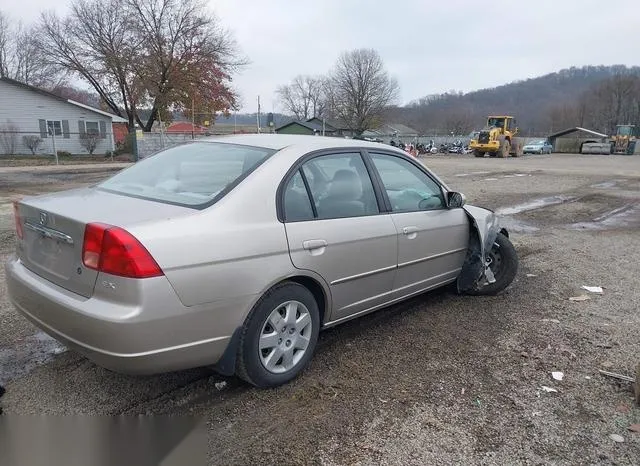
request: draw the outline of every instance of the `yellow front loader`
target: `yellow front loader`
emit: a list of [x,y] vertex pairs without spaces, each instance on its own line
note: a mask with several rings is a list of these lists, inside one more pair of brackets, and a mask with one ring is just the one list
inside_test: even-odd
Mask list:
[[511,155],[516,157],[522,155],[522,143],[515,137],[518,132],[518,130],[515,118],[511,116],[488,116],[486,127],[478,132],[477,138],[470,141],[469,147],[473,152],[476,157],[484,157],[486,153],[493,157],[507,157]]
[[618,154],[633,155],[635,152],[637,140],[640,135],[639,129],[634,125],[617,125],[616,135],[611,137],[611,141],[612,153]]

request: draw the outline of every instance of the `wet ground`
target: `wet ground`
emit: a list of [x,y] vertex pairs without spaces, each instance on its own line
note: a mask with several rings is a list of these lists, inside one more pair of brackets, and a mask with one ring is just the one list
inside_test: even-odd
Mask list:
[[[640,422],[640,408],[634,407],[630,384],[602,377],[598,368],[631,375],[640,359],[640,157],[560,155],[497,159],[450,155],[422,159],[452,187],[465,193],[469,202],[493,208],[503,215],[521,259],[518,277],[509,289],[497,297],[467,297],[440,290],[345,324],[322,333],[314,360],[304,375],[292,383],[274,390],[256,390],[233,378],[222,377],[205,368],[152,377],[136,378],[109,373],[57,344],[14,313],[8,303],[2,270],[0,278],[0,381],[8,389],[1,401],[6,413],[187,414],[202,416],[208,422],[211,463],[226,464],[612,464],[639,464],[640,436],[627,428]],[[95,182],[106,174],[3,172],[0,167],[0,259],[5,260],[13,249],[13,222],[9,200],[14,195],[49,191]],[[593,294],[581,289],[582,285],[603,286],[603,294]],[[553,380],[552,371],[563,371],[563,381]],[[588,301],[568,300],[586,294]],[[611,434],[621,435],[623,442],[613,441]]]

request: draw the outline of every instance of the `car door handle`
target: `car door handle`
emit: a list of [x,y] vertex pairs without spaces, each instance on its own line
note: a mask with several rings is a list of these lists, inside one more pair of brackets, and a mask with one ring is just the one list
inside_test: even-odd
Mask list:
[[327,246],[327,242],[324,240],[307,240],[302,242],[304,250],[309,250],[309,251],[323,248]]
[[418,228],[414,226],[409,226],[401,228],[404,235],[410,235],[415,234],[418,232]]

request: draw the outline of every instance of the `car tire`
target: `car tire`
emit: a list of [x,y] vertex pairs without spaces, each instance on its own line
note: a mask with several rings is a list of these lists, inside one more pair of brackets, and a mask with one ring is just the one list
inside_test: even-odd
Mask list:
[[518,257],[515,249],[509,238],[500,232],[497,236],[492,249],[489,254],[492,260],[490,267],[494,274],[496,282],[488,284],[477,290],[470,291],[466,294],[479,295],[494,295],[506,289],[512,282],[517,274],[518,266]]
[[312,293],[305,287],[297,283],[284,282],[270,289],[254,306],[241,329],[236,366],[236,375],[249,383],[260,388],[273,387],[287,383],[300,374],[312,358],[319,334],[320,320],[318,305]]

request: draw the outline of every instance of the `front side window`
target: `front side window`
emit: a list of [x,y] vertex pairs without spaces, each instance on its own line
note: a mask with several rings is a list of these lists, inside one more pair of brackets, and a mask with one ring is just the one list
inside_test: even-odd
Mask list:
[[53,135],[58,136],[62,135],[62,126],[61,121],[56,121],[48,120],[47,123],[47,127],[48,135]]
[[163,151],[138,163],[103,182],[97,187],[116,193],[162,202],[172,203],[189,207],[204,207],[216,201],[232,188],[239,179],[276,151],[270,149],[239,145],[219,143],[198,142],[178,146]]
[[371,154],[372,161],[380,175],[384,188],[391,203],[393,212],[409,212],[425,210],[444,209],[445,205],[443,194],[440,185],[409,161],[399,157],[382,154]]
[[[302,171],[310,191],[315,213],[318,219],[326,219],[363,216],[377,214],[379,211],[374,188],[360,153],[344,153],[316,157],[303,164]],[[297,191],[301,193],[299,179]],[[285,218],[289,217],[286,211]],[[285,198],[285,210],[287,202]]]

